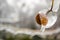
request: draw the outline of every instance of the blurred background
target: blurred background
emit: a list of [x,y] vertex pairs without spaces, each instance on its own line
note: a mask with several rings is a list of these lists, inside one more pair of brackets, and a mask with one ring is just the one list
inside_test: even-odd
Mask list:
[[40,10],[47,9],[47,10],[50,9],[51,5],[51,1],[53,0],[0,0],[0,40],[60,40],[60,17],[59,19],[60,15],[60,0],[55,0],[53,10],[57,13],[58,17],[57,22],[50,28],[46,29],[46,31],[42,33],[41,31],[40,33],[40,25],[37,24],[35,20],[35,17],[36,15]]

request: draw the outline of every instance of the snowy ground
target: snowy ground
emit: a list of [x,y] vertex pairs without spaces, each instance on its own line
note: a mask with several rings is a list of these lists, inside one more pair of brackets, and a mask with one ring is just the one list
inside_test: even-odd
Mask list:
[[40,32],[40,30],[33,30],[25,28],[21,29],[23,28],[18,28],[14,26],[9,25],[8,27],[8,25],[4,25],[0,24],[0,30],[7,30],[5,31],[10,32],[14,34],[15,35],[19,33],[27,34],[32,36],[37,35],[41,35],[43,37],[47,35],[51,35],[56,34],[60,32],[60,28],[58,28],[54,30],[47,30],[44,32]]

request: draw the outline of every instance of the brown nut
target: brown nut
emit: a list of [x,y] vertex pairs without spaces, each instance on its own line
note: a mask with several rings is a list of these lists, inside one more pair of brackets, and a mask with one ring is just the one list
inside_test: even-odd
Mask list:
[[48,19],[46,18],[47,17],[40,14],[37,14],[36,17],[36,22],[40,25],[44,25],[44,26],[48,23]]

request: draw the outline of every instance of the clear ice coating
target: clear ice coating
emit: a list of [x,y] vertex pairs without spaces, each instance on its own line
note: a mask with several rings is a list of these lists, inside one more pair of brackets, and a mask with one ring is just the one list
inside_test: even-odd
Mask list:
[[58,17],[57,12],[49,12],[49,14],[47,16],[46,13],[43,12],[47,12],[46,8],[45,10],[40,11],[39,14],[44,13],[46,16],[48,20],[48,21],[47,25],[43,26],[45,25],[41,25],[41,27],[40,31],[43,32],[45,31],[45,28],[50,28],[55,24],[57,20],[57,15]]

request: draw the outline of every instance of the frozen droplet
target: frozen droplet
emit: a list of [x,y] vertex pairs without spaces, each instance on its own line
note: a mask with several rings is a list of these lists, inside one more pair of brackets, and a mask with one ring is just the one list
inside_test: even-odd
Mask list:
[[[47,10],[46,10],[39,11],[39,14],[46,15],[46,16],[44,16],[48,18],[47,19],[48,21],[46,25],[43,25],[42,23],[40,31],[43,32],[44,32],[46,27],[47,28],[54,27],[52,26],[56,23],[57,19],[57,12],[52,11],[47,14],[47,15],[46,14]],[[45,12],[45,13],[44,14],[44,12]]]

